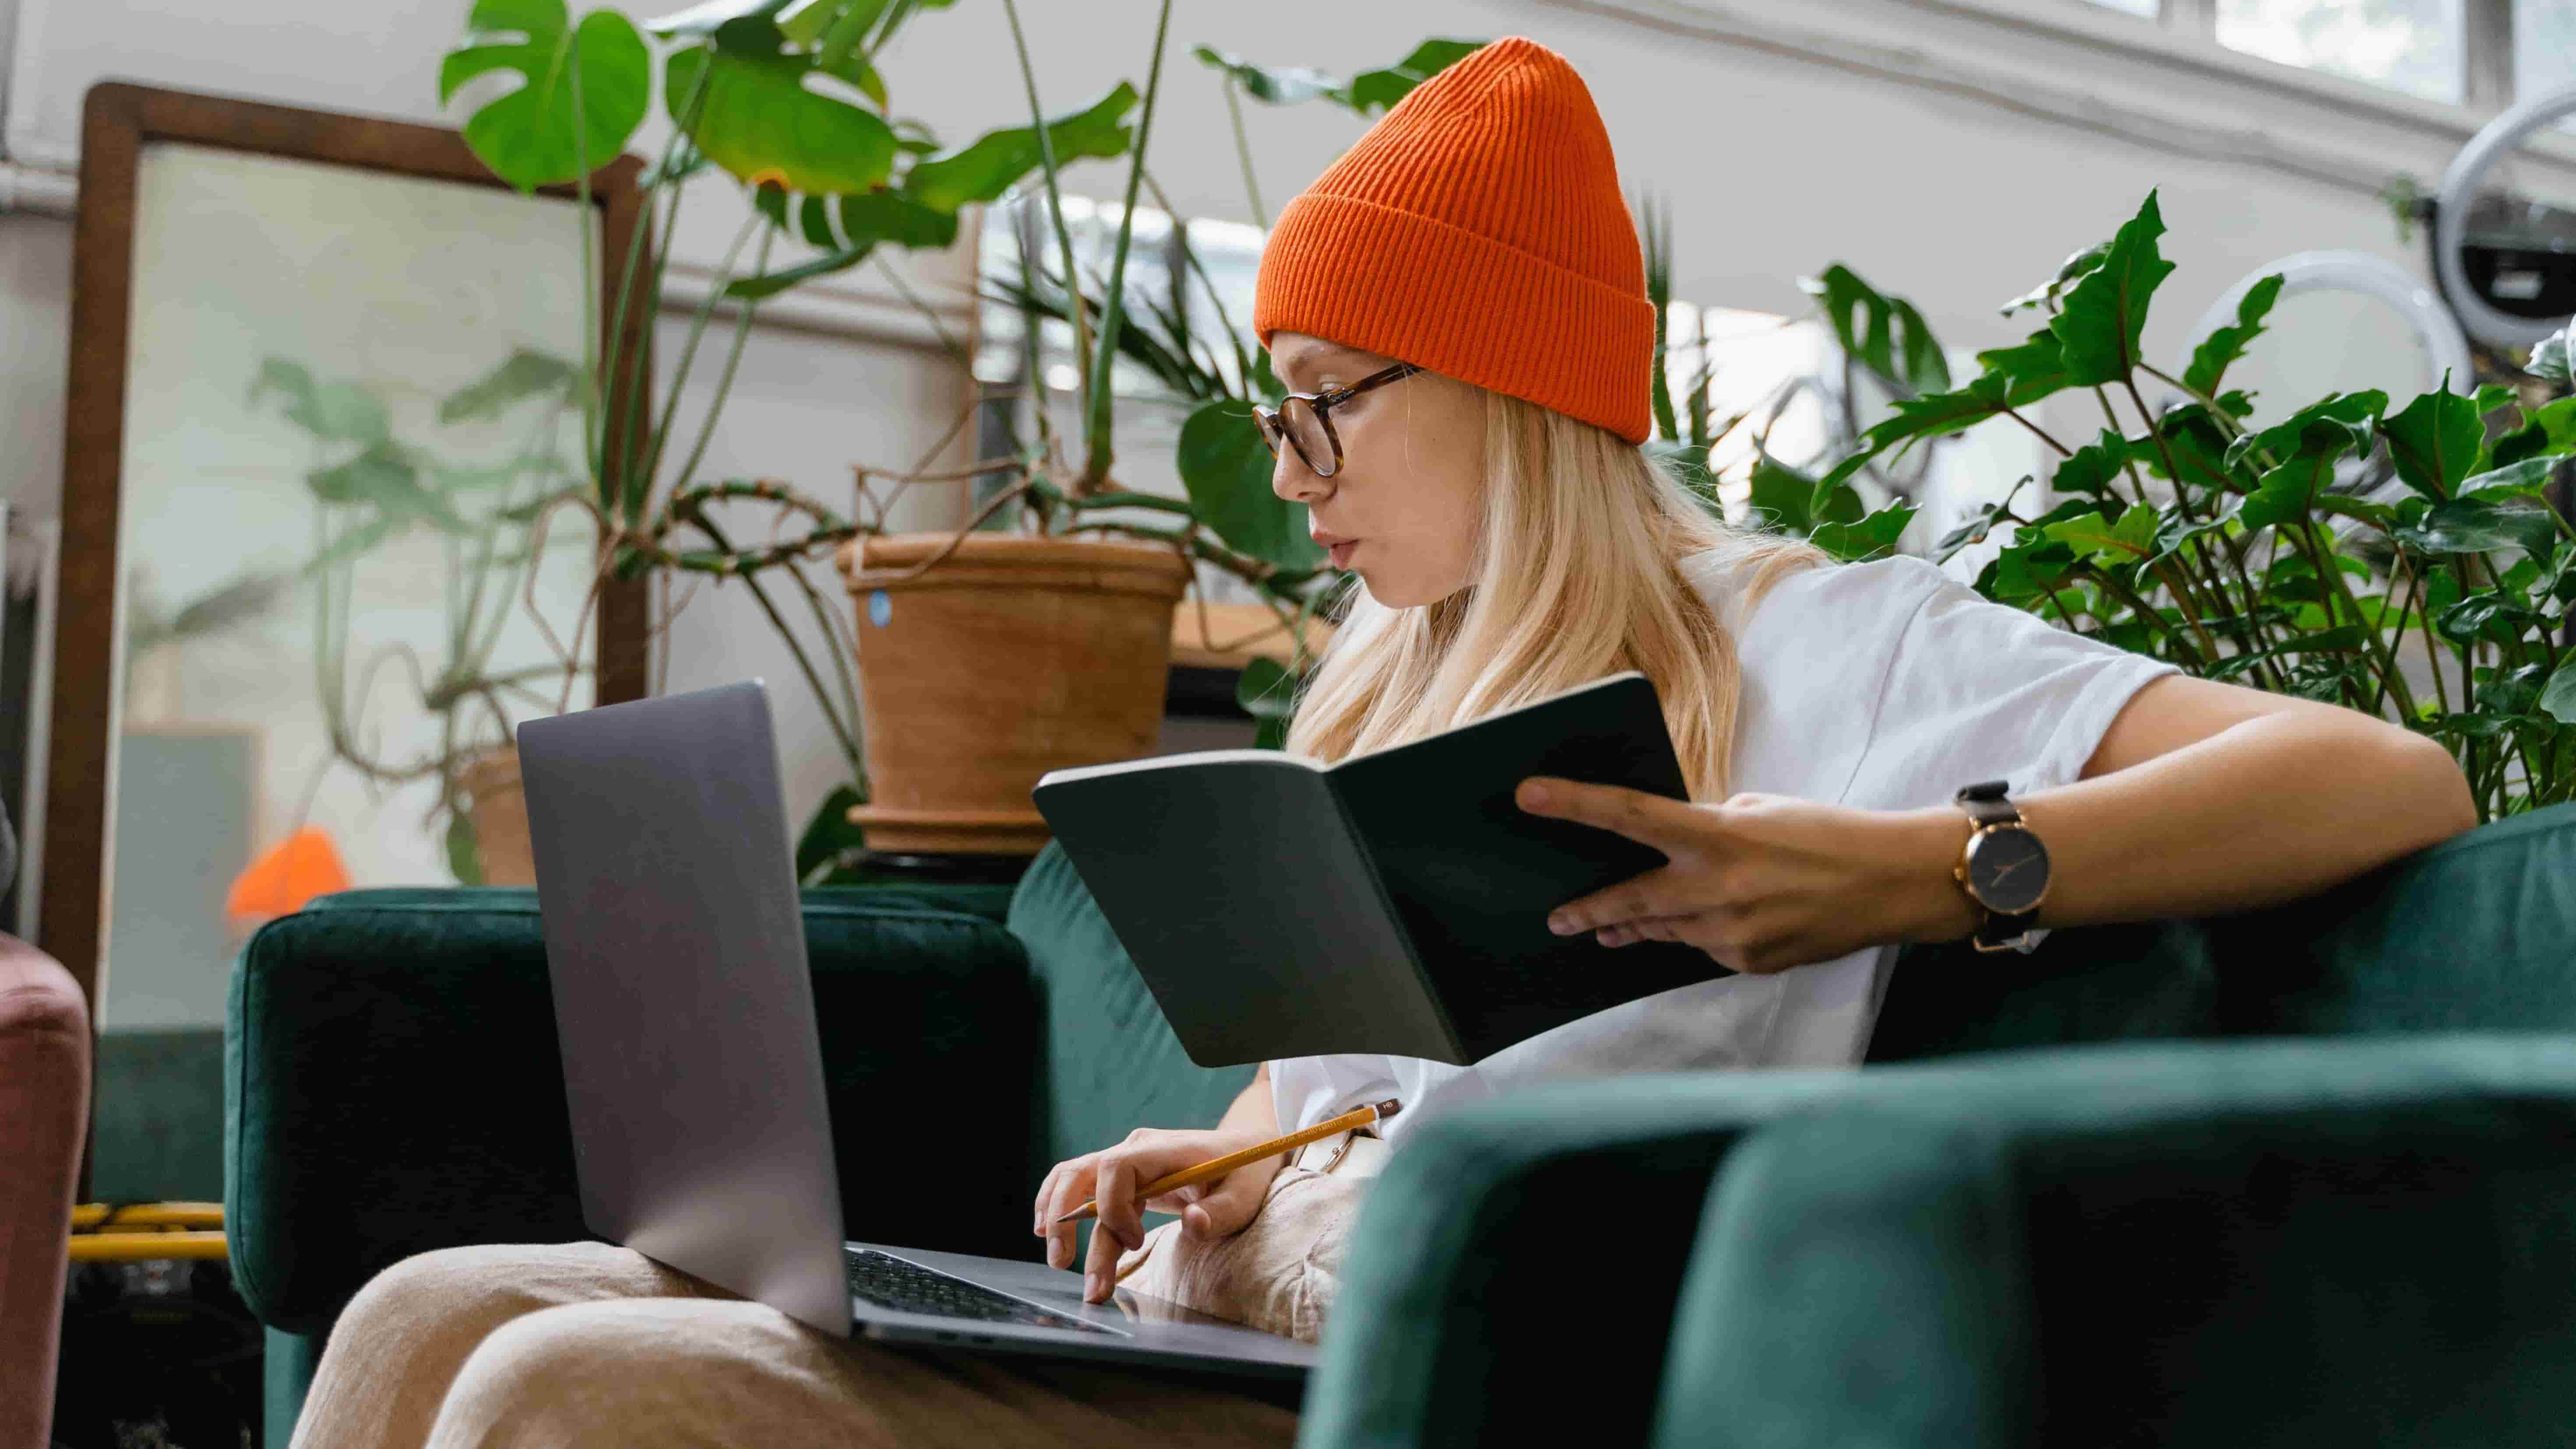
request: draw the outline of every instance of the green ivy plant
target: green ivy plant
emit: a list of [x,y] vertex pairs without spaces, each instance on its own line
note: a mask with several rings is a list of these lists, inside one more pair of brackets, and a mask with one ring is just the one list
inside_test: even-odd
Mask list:
[[[2201,342],[2178,378],[2154,366],[2139,350],[2151,298],[2174,268],[2158,251],[2164,228],[2154,193],[2109,242],[2074,254],[2049,280],[2003,307],[2039,323],[2022,342],[1979,353],[1976,377],[1899,398],[1850,453],[1817,478],[1766,460],[1754,475],[1754,509],[1774,528],[1810,534],[1849,557],[1853,532],[1890,545],[1911,513],[1902,505],[1862,515],[1849,481],[1864,463],[2002,417],[2030,430],[2054,458],[2041,503],[2019,508],[2030,477],[1937,542],[1939,561],[1999,534],[2003,546],[1974,579],[1978,593],[2194,673],[2383,714],[2448,745],[2469,777],[2482,821],[2576,797],[2576,659],[2567,611],[2576,597],[2576,529],[2549,496],[2551,480],[2576,450],[2576,397],[2527,406],[2520,390],[2491,384],[2468,396],[2443,388],[2396,406],[2380,391],[2330,395],[2257,427],[2252,397],[2226,384],[2281,291],[2277,275],[2249,289],[2235,319]],[[1872,369],[1905,372],[1904,358],[1938,355],[1918,312],[1837,267],[1820,295],[1888,344],[1867,354]],[[2026,410],[2059,393],[2090,393],[2103,425],[2091,436],[2053,437]],[[2563,390],[2568,381],[2564,340],[2537,350],[2532,371]],[[2397,496],[2365,496],[2343,480],[2393,469]]]

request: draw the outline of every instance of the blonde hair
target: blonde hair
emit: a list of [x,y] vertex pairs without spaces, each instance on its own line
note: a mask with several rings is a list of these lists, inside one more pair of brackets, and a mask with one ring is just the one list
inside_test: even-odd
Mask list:
[[1331,640],[1299,691],[1285,748],[1326,762],[1418,739],[1622,670],[1638,669],[1654,684],[1693,801],[1726,797],[1740,683],[1735,643],[1680,566],[1690,555],[1716,553],[1693,567],[1717,569],[1745,597],[1740,619],[1779,578],[1832,557],[1803,540],[1739,529],[1714,516],[1668,465],[1610,431],[1506,394],[1480,389],[1485,399],[1486,498],[1467,587],[1427,605],[1402,609],[1379,604],[1354,587]]

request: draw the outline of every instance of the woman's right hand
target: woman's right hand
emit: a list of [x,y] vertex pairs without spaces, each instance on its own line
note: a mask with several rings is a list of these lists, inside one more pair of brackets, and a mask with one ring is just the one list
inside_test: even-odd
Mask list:
[[1137,1129],[1118,1145],[1056,1164],[1036,1193],[1033,1232],[1048,1239],[1047,1260],[1052,1267],[1071,1268],[1077,1224],[1056,1221],[1088,1200],[1096,1201],[1099,1214],[1086,1265],[1085,1301],[1105,1302],[1115,1285],[1117,1255],[1144,1242],[1143,1210],[1178,1213],[1186,1236],[1196,1239],[1226,1236],[1242,1230],[1257,1213],[1286,1156],[1274,1156],[1237,1169],[1214,1181],[1184,1187],[1149,1201],[1138,1200],[1138,1189],[1154,1180],[1263,1142],[1275,1134],[1221,1128],[1190,1130]]

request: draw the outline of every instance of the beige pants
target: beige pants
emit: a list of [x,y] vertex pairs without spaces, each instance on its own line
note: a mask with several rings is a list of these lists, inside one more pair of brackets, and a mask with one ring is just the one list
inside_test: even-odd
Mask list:
[[1084,1366],[1032,1358],[907,1348],[828,1337],[777,1312],[616,1246],[585,1244],[453,1248],[406,1259],[377,1276],[352,1301],[334,1327],[293,1440],[294,1449],[341,1449],[345,1446],[525,1446],[888,1446],[1228,1446],[1292,1444],[1294,1412],[1261,1400],[1147,1370]]

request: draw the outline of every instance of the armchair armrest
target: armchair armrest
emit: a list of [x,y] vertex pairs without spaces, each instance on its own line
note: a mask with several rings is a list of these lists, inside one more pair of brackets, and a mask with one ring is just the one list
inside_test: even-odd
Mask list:
[[1576,1395],[1588,1439],[1641,1444],[1650,1432],[1675,1300],[1713,1174],[1732,1147],[1768,1122],[1832,1102],[1879,1079],[1954,1069],[1892,1068],[1639,1075],[1524,1089],[1417,1125],[1374,1183],[1352,1239],[1320,1364],[1305,1400],[1302,1444],[1382,1446],[1508,1442],[1524,1424],[1560,1422]]
[[0,935],[0,1444],[46,1444],[53,1407],[71,1205],[87,1119],[92,1061],[92,1030],[80,989],[65,967],[14,937]]
[[2562,1443],[2567,1369],[2576,1354],[2576,1041],[2520,1036],[2448,1036],[2399,1040],[2206,1044],[2022,1054],[1967,1071],[1890,1073],[1827,1110],[1783,1118],[1745,1140],[1722,1167],[1683,1286],[1664,1376],[1658,1443],[1704,1443],[1719,1424],[1730,1441],[1770,1445],[1999,1446],[2032,1443]]
[[[367,1278],[400,1258],[446,1245],[584,1239],[544,949],[532,890],[348,892],[266,925],[243,950],[232,984],[227,1037],[226,1201],[236,1283],[264,1323],[298,1333],[322,1333]],[[1026,1247],[1020,1129],[1029,1114],[1036,1026],[1024,952],[990,916],[828,892],[807,899],[804,916],[849,1233],[978,1252]],[[939,1106],[900,1135],[855,1130],[862,1110],[898,1102]],[[889,1169],[958,1183],[935,1201],[880,1191]],[[980,1122],[997,1130],[961,1133],[957,1124]]]
[[[2576,1350],[2576,1299],[2559,1306],[2576,1260],[2576,1043],[2526,1037],[2088,1047],[1988,1054],[1954,1062],[1847,1070],[1641,1076],[1525,1090],[1421,1123],[1372,1189],[1305,1411],[1306,1444],[1475,1443],[1563,1412],[1569,1392],[1604,1442],[1685,1441],[1717,1424],[1745,1444],[2001,1444],[2039,1437],[1976,1439],[1974,1405],[2028,1389],[2006,1348],[2024,1352],[2009,1234],[1974,1215],[1980,1193],[2012,1190],[1988,1175],[1947,1187],[1992,1142],[2063,1133],[2069,1155],[2123,1183],[2130,1196],[2097,1215],[2054,1201],[2062,1231],[2050,1332],[2083,1335],[2103,1314],[2084,1294],[2095,1265],[2172,1207],[2214,1223],[2304,1195],[2360,1221],[2423,1212],[2456,1231],[2475,1283],[2424,1310],[2448,1332],[2503,1270],[2550,1270],[2514,1292],[2495,1334],[2550,1331],[2514,1358],[2562,1366]],[[2392,1230],[2367,1243],[2390,1257],[2377,1285],[2419,1273],[2421,1233]],[[1892,1402],[1911,1393],[1945,1417],[1918,1439],[1881,1432]],[[2225,1249],[2246,1292],[2305,1302],[2269,1280],[2251,1237]],[[2191,1305],[2236,1314],[2205,1272],[2169,1307],[2171,1334],[2189,1332]],[[2153,1254],[2119,1261],[2120,1282],[2142,1291],[2159,1283],[2187,1233]],[[2258,1197],[2243,1192],[2262,1159],[2330,1148]],[[2108,1359],[2153,1357],[2142,1330],[2117,1337]],[[2457,1215],[2443,1217],[2442,1193],[2492,1179]],[[2067,1442],[2125,1442],[2113,1425],[2089,1422]],[[1931,1247],[1926,1227],[1947,1212],[1960,1220]],[[1931,1398],[1944,1368],[1961,1380],[1952,1398]],[[1847,1243],[1838,1192],[1857,1202]],[[2373,1356],[2384,1362],[2413,1345],[2385,1342]],[[2361,1193],[2342,1210],[2330,1205],[2339,1186]]]

